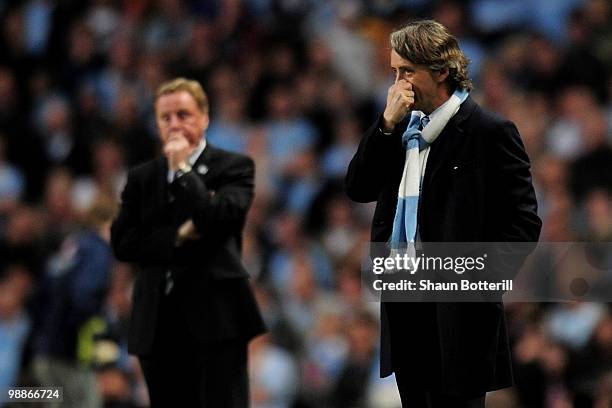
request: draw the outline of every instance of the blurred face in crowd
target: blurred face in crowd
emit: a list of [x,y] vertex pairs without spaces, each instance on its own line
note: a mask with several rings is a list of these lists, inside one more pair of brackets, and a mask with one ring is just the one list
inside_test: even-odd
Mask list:
[[184,137],[189,143],[193,147],[197,146],[200,142],[209,123],[209,119],[208,114],[199,108],[195,99],[189,92],[183,90],[166,94],[160,96],[155,104],[156,112],[156,122],[159,129],[161,139],[164,144],[177,137]]
[[445,81],[449,71],[441,72],[433,72],[425,66],[413,63],[400,56],[395,50],[391,50],[390,64],[395,76],[395,83],[403,80],[412,84],[412,89],[415,95],[415,100],[411,110],[419,110],[429,114],[448,99],[449,95]]

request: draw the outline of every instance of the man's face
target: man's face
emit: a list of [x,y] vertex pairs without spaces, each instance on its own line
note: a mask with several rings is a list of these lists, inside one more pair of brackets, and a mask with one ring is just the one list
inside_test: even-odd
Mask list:
[[395,50],[391,50],[390,64],[395,76],[395,83],[402,80],[412,83],[412,89],[415,94],[415,101],[411,110],[420,110],[427,114],[431,113],[439,106],[440,96],[440,91],[445,88],[444,80],[446,76],[441,76],[438,72],[433,72],[424,66],[415,64],[401,57]]
[[177,137],[184,137],[193,148],[200,143],[209,122],[208,113],[201,111],[192,95],[186,91],[178,91],[172,93],[166,94],[159,97],[155,105],[156,111],[156,121],[160,134],[161,139],[164,144]]

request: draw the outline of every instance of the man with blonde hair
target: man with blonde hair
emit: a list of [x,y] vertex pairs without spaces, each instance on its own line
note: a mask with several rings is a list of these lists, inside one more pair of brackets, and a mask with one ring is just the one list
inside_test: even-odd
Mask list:
[[139,357],[148,387],[152,407],[248,407],[247,346],[249,340],[264,331],[264,325],[249,284],[248,275],[241,262],[242,233],[248,209],[253,199],[254,181],[254,163],[249,157],[215,148],[206,142],[205,133],[209,123],[207,97],[199,82],[178,78],[161,85],[157,92],[155,102],[156,121],[163,145],[163,156],[131,169],[122,197],[120,212],[111,229],[113,249],[118,259],[135,263],[140,267],[134,284],[133,307],[129,337],[129,351]]
[[[530,171],[530,164],[517,130],[513,123],[480,108],[469,96],[472,85],[468,75],[468,62],[455,38],[443,25],[431,20],[412,22],[391,34],[390,64],[395,76],[395,83],[389,88],[385,110],[374,125],[366,132],[349,166],[346,178],[347,195],[356,202],[377,202],[372,224],[371,241],[390,244],[392,250],[411,243],[457,242],[537,242],[541,226]],[[403,407],[484,407],[485,392],[512,385],[511,363],[502,302],[500,298],[488,303],[446,302],[383,302],[381,306],[381,376],[395,374]]]

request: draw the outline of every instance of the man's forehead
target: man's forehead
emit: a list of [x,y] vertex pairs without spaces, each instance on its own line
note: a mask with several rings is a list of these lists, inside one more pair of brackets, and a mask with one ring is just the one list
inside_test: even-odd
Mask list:
[[391,66],[415,66],[417,65],[399,55],[394,49],[392,49],[390,55],[390,62]]
[[177,90],[177,91],[166,93],[159,96],[155,104],[156,108],[171,108],[175,106],[188,104],[192,104],[197,105],[195,99],[189,92],[182,90]]

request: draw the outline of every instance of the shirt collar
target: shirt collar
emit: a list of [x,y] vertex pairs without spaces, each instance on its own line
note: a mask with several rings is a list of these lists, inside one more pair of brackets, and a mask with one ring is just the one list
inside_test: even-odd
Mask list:
[[199,145],[198,145],[194,151],[190,156],[188,160],[190,166],[194,166],[196,162],[204,150],[207,144],[206,145],[206,140],[203,136]]

